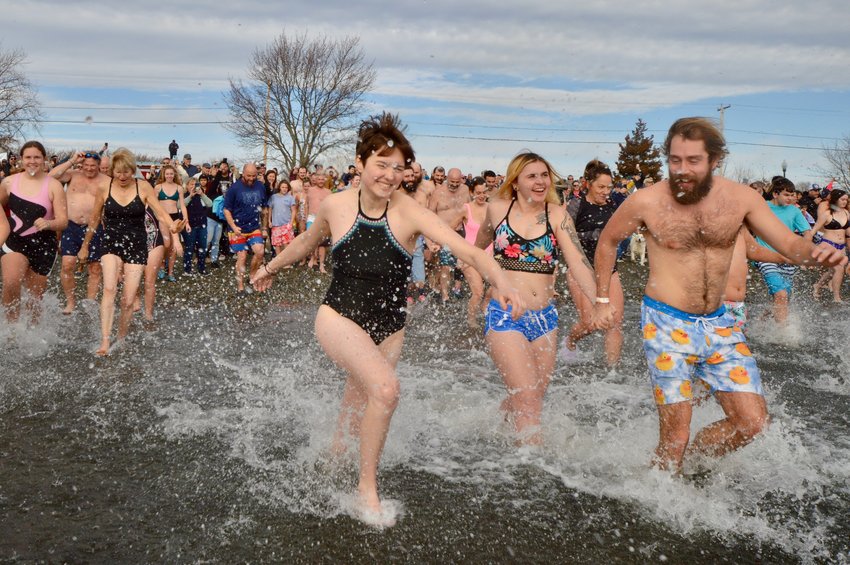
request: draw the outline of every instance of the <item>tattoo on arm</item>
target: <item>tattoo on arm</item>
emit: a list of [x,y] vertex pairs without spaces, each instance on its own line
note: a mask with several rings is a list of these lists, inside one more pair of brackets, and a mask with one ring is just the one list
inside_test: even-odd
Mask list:
[[560,227],[565,231],[581,256],[583,262],[588,269],[593,270],[593,268],[590,262],[584,253],[583,248],[579,239],[570,215],[565,213]]

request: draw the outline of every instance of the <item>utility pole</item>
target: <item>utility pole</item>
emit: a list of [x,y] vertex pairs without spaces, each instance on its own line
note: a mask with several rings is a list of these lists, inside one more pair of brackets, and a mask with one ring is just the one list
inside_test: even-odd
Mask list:
[[724,132],[724,116],[725,110],[731,108],[730,103],[725,105],[721,104],[717,110],[720,114],[719,121],[719,128],[722,135]]
[[263,163],[267,163],[267,149],[268,145],[269,123],[270,99],[270,81],[266,83],[267,87],[267,93],[265,106],[264,123],[264,132],[263,155]]

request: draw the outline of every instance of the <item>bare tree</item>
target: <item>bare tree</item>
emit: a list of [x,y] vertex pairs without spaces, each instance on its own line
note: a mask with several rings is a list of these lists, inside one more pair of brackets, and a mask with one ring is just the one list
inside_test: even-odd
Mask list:
[[836,179],[844,187],[850,187],[850,135],[846,135],[831,147],[824,147],[821,154],[827,165],[815,168],[817,173],[829,179]]
[[14,145],[15,141],[26,127],[37,126],[42,117],[36,89],[23,73],[22,66],[26,58],[24,52],[20,50],[4,51],[0,45],[0,147],[7,149]]
[[352,142],[363,106],[363,97],[373,86],[376,77],[371,63],[366,62],[357,37],[330,37],[308,38],[306,33],[292,37],[283,33],[269,45],[254,52],[249,69],[249,83],[231,80],[229,92],[224,94],[232,119],[226,126],[247,147],[255,151],[263,147],[266,140],[270,149],[280,154],[285,167],[306,166],[322,154]]

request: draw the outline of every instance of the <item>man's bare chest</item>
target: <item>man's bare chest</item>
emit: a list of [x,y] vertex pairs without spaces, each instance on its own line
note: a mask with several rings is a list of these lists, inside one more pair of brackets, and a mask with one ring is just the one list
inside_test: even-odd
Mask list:
[[672,250],[694,250],[729,249],[734,245],[742,220],[739,213],[729,207],[721,205],[713,208],[691,211],[687,213],[677,213],[661,214],[645,222],[654,242],[660,246]]

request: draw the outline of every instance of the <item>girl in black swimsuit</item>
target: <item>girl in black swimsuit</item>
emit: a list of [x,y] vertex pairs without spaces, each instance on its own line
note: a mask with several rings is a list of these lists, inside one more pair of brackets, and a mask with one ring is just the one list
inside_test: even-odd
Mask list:
[[[833,189],[830,193],[825,206],[821,205],[817,220],[812,230],[808,232],[816,244],[823,240],[839,250],[845,250],[847,237],[850,226],[850,212],[848,212],[848,202],[850,198],[845,191],[838,189]],[[819,298],[822,287],[827,284],[832,291],[834,302],[838,303],[842,302],[840,291],[845,271],[844,266],[838,266],[831,269],[827,269],[813,287],[814,298]]]
[[361,188],[335,193],[324,200],[312,225],[270,263],[258,269],[251,281],[258,290],[267,289],[275,272],[310,255],[322,240],[329,237],[333,243],[334,272],[331,285],[316,318],[315,326],[317,338],[328,356],[348,373],[341,412],[332,450],[336,455],[346,451],[348,435],[359,439],[360,454],[359,506],[357,517],[369,523],[386,526],[395,523],[392,510],[380,502],[377,489],[377,468],[392,415],[398,401],[399,385],[395,370],[403,342],[407,287],[415,241],[420,233],[438,244],[450,246],[456,255],[479,271],[494,286],[494,295],[506,308],[509,301],[518,315],[522,314],[523,305],[494,260],[482,250],[473,247],[432,213],[398,190],[404,165],[414,161],[413,150],[399,128],[395,117],[385,114],[362,123],[358,137],[356,165],[362,177]]
[[102,217],[104,228],[103,242],[105,253],[101,259],[103,274],[103,292],[100,311],[101,317],[101,342],[96,354],[103,356],[108,354],[113,323],[119,276],[123,271],[123,281],[119,320],[118,339],[122,339],[128,334],[134,301],[139,287],[141,276],[148,259],[147,232],[145,227],[146,205],[151,208],[161,223],[174,233],[183,228],[183,222],[173,222],[159,203],[150,184],[135,178],[136,164],[134,156],[127,149],[118,149],[111,158],[110,173],[113,178],[106,191],[98,195],[78,259],[84,263],[88,257],[90,242]]

